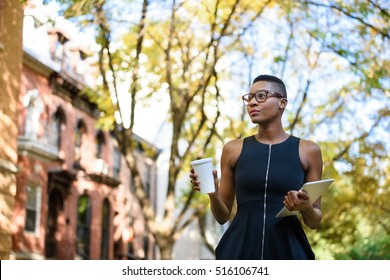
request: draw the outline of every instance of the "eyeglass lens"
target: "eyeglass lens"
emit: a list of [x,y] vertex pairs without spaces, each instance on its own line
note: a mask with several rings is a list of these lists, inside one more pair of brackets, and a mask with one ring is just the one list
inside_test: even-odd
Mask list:
[[257,102],[264,102],[267,98],[267,92],[265,91],[259,91],[252,94],[250,93],[243,96],[244,103],[249,103],[253,98],[253,97],[255,98]]

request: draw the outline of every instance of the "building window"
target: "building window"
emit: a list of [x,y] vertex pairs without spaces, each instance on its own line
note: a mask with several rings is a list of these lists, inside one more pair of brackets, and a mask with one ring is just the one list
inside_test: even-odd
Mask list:
[[40,217],[41,197],[41,188],[36,186],[30,185],[28,185],[26,189],[27,195],[26,212],[25,227],[25,231],[30,232],[37,234],[39,234],[39,221]]
[[151,185],[151,166],[148,164],[146,164],[145,167],[144,183],[145,191],[148,197],[150,197]]
[[108,199],[105,199],[103,203],[102,212],[102,217],[101,240],[101,259],[105,260],[108,259],[109,247],[109,235],[110,215],[110,205]]
[[61,108],[58,108],[58,109],[54,115],[53,115],[51,124],[50,129],[49,141],[51,145],[59,149],[57,150],[60,150],[61,146],[61,133],[64,129],[65,125],[65,115]]
[[100,130],[97,134],[95,138],[96,152],[96,158],[98,159],[102,159],[103,157],[103,147],[105,143],[105,138],[103,132]]
[[37,89],[34,89],[27,92],[23,100],[23,104],[26,109],[25,133],[25,136],[30,139],[37,139],[39,130],[40,122],[40,117],[44,110],[44,106],[41,98],[39,93]]
[[96,159],[95,166],[95,173],[103,175],[108,175],[109,169],[109,167],[107,163],[103,158],[104,157],[103,153],[104,145],[106,144],[105,139],[104,133],[100,130],[99,130],[95,137],[95,155]]
[[82,259],[89,259],[90,245],[90,233],[91,213],[91,209],[90,198],[86,195],[81,195],[78,201],[77,225],[77,235],[76,252],[78,256]]
[[83,139],[87,131],[85,122],[83,120],[79,120],[77,126],[76,125],[75,137],[74,152],[75,160],[77,161],[81,159],[82,157],[82,152],[81,154],[82,149]]
[[49,259],[57,259],[58,253],[59,241],[57,238],[59,231],[58,221],[61,214],[63,214],[64,206],[64,202],[63,197],[59,188],[53,188],[49,195],[48,204],[48,208],[46,225],[45,238],[45,257]]
[[114,149],[114,168],[113,173],[114,177],[119,179],[120,172],[121,168],[121,154],[118,148],[116,146]]

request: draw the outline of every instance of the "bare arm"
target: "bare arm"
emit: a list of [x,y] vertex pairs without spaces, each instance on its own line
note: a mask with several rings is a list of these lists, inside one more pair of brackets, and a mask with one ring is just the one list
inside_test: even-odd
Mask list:
[[234,187],[234,170],[232,164],[231,158],[234,153],[235,147],[234,142],[228,142],[224,147],[222,152],[221,161],[221,180],[219,186],[218,191],[213,194],[210,194],[211,210],[215,218],[220,224],[224,224],[229,220],[233,205],[234,201],[235,194]]
[[[229,220],[230,216],[233,206],[235,196],[234,185],[234,169],[235,163],[241,150],[242,144],[242,140],[234,140],[227,143],[224,147],[222,152],[221,161],[221,179],[219,183],[216,169],[213,172],[216,192],[209,194],[211,207],[211,210],[215,219],[221,224],[225,223]],[[196,174],[194,174],[192,169],[190,176],[194,180],[191,180],[195,190],[200,190],[199,183],[197,180]]]
[[[309,198],[305,192],[301,191],[290,191],[286,196],[284,201],[284,205],[290,210],[299,210],[302,215],[304,223],[309,227],[313,229],[318,228],[320,224],[322,219],[321,204],[321,198],[317,199],[312,205],[309,202]],[[306,172],[305,182],[309,182],[314,181],[321,180],[322,174],[323,165],[321,151],[318,145],[310,141],[305,140],[301,140],[302,142],[300,145],[300,158]]]

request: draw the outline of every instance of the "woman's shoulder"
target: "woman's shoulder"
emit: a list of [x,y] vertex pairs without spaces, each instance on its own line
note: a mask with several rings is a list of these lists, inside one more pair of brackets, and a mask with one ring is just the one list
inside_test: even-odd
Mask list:
[[231,147],[237,145],[239,145],[243,143],[244,139],[238,138],[237,139],[233,139],[226,142],[224,146],[227,147]]
[[300,141],[299,148],[299,153],[302,164],[303,165],[305,170],[306,170],[311,166],[317,165],[315,164],[318,163],[322,165],[322,154],[319,145],[314,142],[310,140],[301,139]]
[[319,145],[313,141],[309,140],[301,140],[299,147],[299,154],[302,165],[306,173],[306,179],[311,179],[307,181],[319,180],[322,175],[323,163],[321,150]]
[[246,139],[250,138],[251,137],[248,137],[244,138],[239,138],[230,140],[224,144],[224,150],[230,150],[228,151],[236,150],[241,151],[242,147],[244,143],[244,141],[248,141]]
[[223,147],[223,154],[224,154],[229,157],[237,157],[241,152],[244,140],[245,139],[232,139],[225,143]]
[[319,145],[314,142],[315,141],[304,139],[300,139],[300,146],[305,150],[309,152],[320,152],[320,148]]

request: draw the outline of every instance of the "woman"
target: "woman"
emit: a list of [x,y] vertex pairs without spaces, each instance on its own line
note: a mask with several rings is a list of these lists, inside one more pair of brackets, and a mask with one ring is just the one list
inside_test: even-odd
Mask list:
[[[235,197],[237,201],[237,212],[231,224],[222,237],[216,249],[216,259],[314,259],[314,254],[304,232],[301,224],[296,216],[278,218],[274,217],[284,205],[291,211],[299,210],[306,225],[313,229],[318,227],[322,218],[320,207],[320,198],[311,205],[306,193],[299,190],[305,182],[321,180],[323,164],[320,148],[312,141],[300,139],[286,133],[282,125],[282,115],[287,105],[287,92],[284,84],[278,77],[267,75],[260,75],[254,79],[249,93],[242,97],[245,106],[252,122],[258,125],[258,131],[255,135],[242,139],[235,139],[225,144],[221,157],[221,178],[219,184],[216,170],[213,171],[216,191],[210,194],[211,210],[216,220],[221,224],[226,223],[230,217]],[[192,168],[190,178],[195,190],[200,190],[201,186]]]

